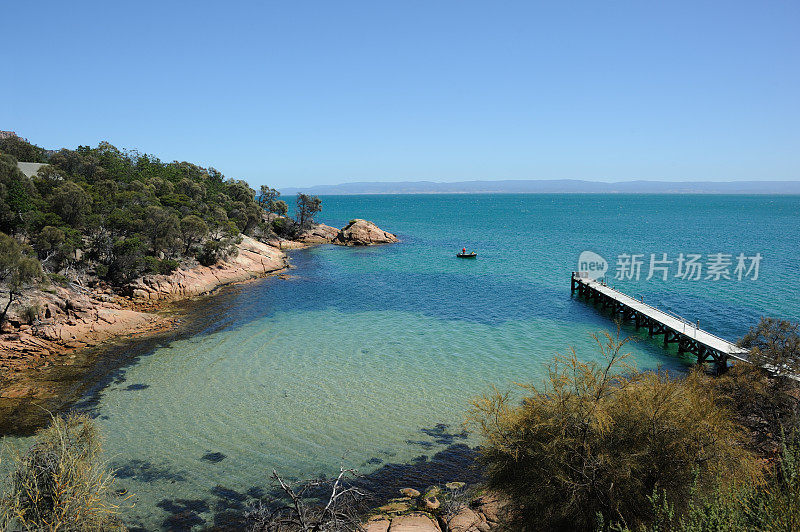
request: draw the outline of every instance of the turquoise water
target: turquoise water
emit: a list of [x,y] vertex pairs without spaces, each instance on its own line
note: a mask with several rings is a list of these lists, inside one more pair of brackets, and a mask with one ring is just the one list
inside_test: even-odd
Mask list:
[[[201,312],[205,326],[194,337],[178,338],[140,357],[86,402],[106,435],[109,458],[119,470],[119,484],[134,493],[135,506],[124,514],[131,525],[150,529],[221,524],[263,493],[273,468],[292,478],[334,473],[342,463],[396,482],[412,484],[413,474],[402,464],[429,465],[427,480],[446,482],[472,475],[464,466],[465,446],[478,443],[462,427],[469,399],[494,384],[502,388],[542,378],[545,363],[574,345],[582,359],[596,359],[589,333],[614,327],[599,311],[570,297],[569,278],[583,250],[599,253],[614,266],[617,254],[682,253],[763,255],[758,280],[643,280],[611,281],[626,291],[676,313],[721,336],[736,340],[762,315],[800,318],[800,296],[796,287],[800,222],[799,197],[573,195],[451,195],[443,196],[324,196],[321,221],[339,227],[357,215],[399,235],[400,244],[360,249],[325,246],[293,252],[291,279],[272,278],[241,285],[209,300]],[[642,337],[632,348],[638,367],[684,371],[688,363],[661,349],[659,342]],[[480,252],[476,260],[457,260],[453,254],[463,246]]]

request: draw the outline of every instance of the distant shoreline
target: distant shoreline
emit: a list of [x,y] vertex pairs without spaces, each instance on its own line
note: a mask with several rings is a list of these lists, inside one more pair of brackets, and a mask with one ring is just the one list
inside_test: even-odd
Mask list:
[[293,195],[301,193],[321,195],[378,195],[421,194],[637,194],[756,195],[800,195],[800,181],[736,181],[714,182],[709,181],[687,182],[634,181],[624,182],[598,182],[578,180],[505,180],[503,181],[468,181],[445,183],[425,181],[411,182],[357,182],[332,185],[319,185],[307,187],[288,187],[281,189],[283,195]]
[[[439,195],[577,195],[590,195],[594,196],[609,195],[640,195],[659,196],[684,195],[707,196],[747,196],[751,195],[764,196],[800,196],[800,192],[783,193],[773,192],[510,192],[488,191],[438,192],[317,192],[309,189],[309,191],[301,190],[300,193],[324,196],[375,196],[428,195],[432,196]],[[298,192],[282,192],[282,196],[293,196]]]

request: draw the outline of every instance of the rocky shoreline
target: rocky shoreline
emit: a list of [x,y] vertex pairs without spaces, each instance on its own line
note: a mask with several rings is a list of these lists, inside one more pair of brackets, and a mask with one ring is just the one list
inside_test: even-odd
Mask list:
[[[368,245],[397,242],[397,237],[364,220],[353,220],[345,229],[339,230],[322,224],[313,227],[292,240],[275,239],[264,243],[243,235],[235,254],[228,259],[211,266],[194,265],[179,269],[167,275],[147,275],[116,291],[101,283],[88,285],[71,282],[64,286],[53,286],[31,290],[10,309],[8,321],[0,332],[0,417],[19,416],[19,408],[27,402],[36,401],[51,405],[63,391],[55,382],[63,377],[53,377],[54,369],[79,365],[86,362],[81,355],[87,348],[101,346],[111,341],[162,332],[174,328],[180,319],[174,314],[172,304],[210,294],[224,286],[266,276],[280,274],[290,267],[286,251],[319,244]],[[9,424],[0,419],[0,430],[7,433]]]
[[412,488],[400,489],[400,497],[392,499],[386,504],[374,510],[364,525],[365,532],[487,532],[499,529],[505,505],[498,496],[487,494],[467,498],[463,492],[464,482],[449,482],[442,488],[435,486],[428,488],[424,494]]

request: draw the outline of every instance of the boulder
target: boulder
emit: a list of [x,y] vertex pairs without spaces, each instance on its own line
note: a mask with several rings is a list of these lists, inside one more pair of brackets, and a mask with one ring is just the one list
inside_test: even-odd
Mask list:
[[331,243],[336,238],[339,233],[339,230],[333,227],[323,224],[318,224],[308,229],[299,235],[296,240],[308,244],[314,244]]
[[438,486],[432,486],[427,489],[424,495],[425,499],[433,497],[437,497],[441,495],[442,491]]
[[415,498],[420,496],[420,492],[418,490],[411,488],[404,488],[400,490],[401,494],[406,497]]
[[426,510],[431,511],[435,511],[440,507],[441,503],[436,496],[432,496],[424,498],[424,506]]
[[441,529],[436,522],[427,515],[420,512],[415,512],[396,517],[392,521],[388,532],[441,532]]
[[477,532],[485,522],[480,515],[470,508],[466,507],[448,519],[447,523],[448,529],[452,532]]
[[364,526],[365,532],[388,532],[391,521],[387,518],[383,516],[377,516],[370,519]]
[[349,246],[361,246],[399,242],[396,235],[382,230],[373,223],[362,219],[354,219],[345,227],[339,231],[333,242],[335,244]]
[[500,520],[501,504],[498,498],[494,496],[484,495],[473,501],[473,504],[477,511],[481,513],[490,523],[498,523]]
[[392,499],[386,504],[378,508],[381,513],[389,515],[398,514],[405,512],[411,509],[412,505],[411,499],[408,497],[404,497],[402,498]]

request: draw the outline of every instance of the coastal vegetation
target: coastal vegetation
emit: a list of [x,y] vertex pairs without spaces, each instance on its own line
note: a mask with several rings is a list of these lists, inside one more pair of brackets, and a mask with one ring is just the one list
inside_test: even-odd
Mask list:
[[92,421],[86,415],[70,414],[63,417],[53,417],[51,425],[37,434],[33,443],[25,452],[14,457],[15,467],[11,474],[6,491],[0,500],[0,529],[27,531],[76,531],[95,532],[125,529],[118,515],[120,497],[113,491],[114,477],[103,461],[100,435]]
[[[48,274],[70,273],[66,277],[87,275],[118,286],[147,273],[169,273],[183,263],[213,264],[233,254],[242,234],[261,240],[274,237],[276,231],[294,234],[313,223],[313,215],[321,210],[320,198],[302,195],[298,199],[298,218],[296,222],[286,219],[288,208],[275,189],[263,187],[259,198],[245,181],[230,179],[214,168],[205,168],[186,162],[165,163],[154,156],[120,149],[104,142],[93,148],[85,146],[49,152],[16,137],[8,137],[0,142],[0,231],[27,245]],[[47,163],[30,179],[17,168],[17,160]],[[264,212],[275,214],[270,219]]]
[[[470,419],[485,441],[480,457],[487,476],[487,487],[509,499],[507,521],[513,530],[796,530],[800,525],[800,446],[798,442],[798,391],[796,381],[752,365],[737,365],[721,377],[709,376],[698,369],[679,379],[663,371],[641,372],[632,367],[623,351],[626,341],[607,334],[596,339],[604,363],[582,362],[574,352],[553,361],[543,386],[522,385],[522,403],[512,401],[510,394],[496,391],[473,400]],[[791,361],[799,358],[797,324],[763,319],[741,342],[769,346]],[[762,348],[765,357],[777,355]]]

